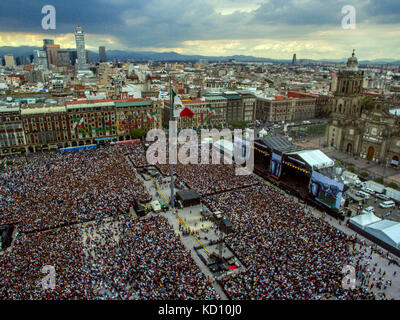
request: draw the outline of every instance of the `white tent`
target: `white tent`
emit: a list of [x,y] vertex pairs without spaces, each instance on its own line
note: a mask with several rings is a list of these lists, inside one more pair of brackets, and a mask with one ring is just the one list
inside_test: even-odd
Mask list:
[[400,249],[400,223],[394,221],[388,220],[383,220],[379,218],[372,213],[367,213],[351,218],[349,221],[354,225],[384,242],[393,247]]
[[268,133],[264,128],[259,132],[259,137],[261,137],[261,138],[269,134]]
[[304,150],[302,151],[294,152],[289,154],[296,155],[300,157],[309,165],[313,168],[319,169],[326,168],[334,166],[335,162],[321,151],[319,150]]
[[388,220],[381,220],[383,221],[376,222],[371,224],[366,227],[366,231],[386,243],[396,248],[400,249],[400,223],[394,221]]
[[350,223],[351,222],[358,227],[364,231],[367,225],[381,221],[382,220],[371,212],[368,213],[362,214],[354,217],[350,219]]

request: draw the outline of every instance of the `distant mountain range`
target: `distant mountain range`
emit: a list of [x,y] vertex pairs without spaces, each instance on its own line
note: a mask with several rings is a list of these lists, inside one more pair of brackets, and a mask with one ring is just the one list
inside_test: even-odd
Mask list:
[[[120,60],[124,61],[128,60],[135,61],[146,61],[150,60],[159,61],[197,61],[201,59],[205,59],[209,61],[224,61],[235,60],[239,62],[261,62],[284,63],[290,63],[292,60],[263,58],[244,55],[220,56],[185,55],[174,52],[131,51],[117,50],[107,50],[106,54],[109,60]],[[6,54],[12,54],[16,57],[21,56],[28,56],[32,55],[34,50],[38,50],[42,49],[41,47],[25,46],[16,47],[4,46],[0,48],[0,56],[4,56]],[[358,62],[361,64],[389,64],[400,65],[400,60],[390,59],[378,59],[374,60],[364,60]],[[305,59],[298,59],[299,63],[305,62],[314,63],[319,62],[342,63],[347,62],[347,57],[342,59],[323,59],[319,60]],[[95,61],[98,60],[99,56],[97,52],[90,51],[91,60]]]

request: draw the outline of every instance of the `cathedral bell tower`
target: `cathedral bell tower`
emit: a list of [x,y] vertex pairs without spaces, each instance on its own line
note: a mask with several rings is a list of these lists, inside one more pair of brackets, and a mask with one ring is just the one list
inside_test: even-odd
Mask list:
[[364,72],[358,69],[358,61],[353,50],[352,56],[348,59],[347,64],[345,69],[338,72],[337,79],[337,83],[331,108],[331,117],[327,126],[325,137],[325,144],[338,150],[346,152],[353,153],[357,147],[358,120],[361,116],[363,95],[363,84]]

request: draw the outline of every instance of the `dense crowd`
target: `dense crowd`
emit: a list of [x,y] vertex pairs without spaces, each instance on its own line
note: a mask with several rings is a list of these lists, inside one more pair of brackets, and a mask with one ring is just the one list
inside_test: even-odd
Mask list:
[[[198,154],[198,164],[192,164],[186,165],[179,162],[174,165],[174,170],[177,177],[175,181],[176,185],[185,185],[190,188],[195,190],[201,195],[208,195],[257,184],[258,182],[252,175],[244,176],[236,175],[235,166],[231,164],[225,164],[222,157],[220,161],[221,164],[201,164],[201,147],[199,147]],[[149,166],[146,157],[146,153],[143,144],[134,144],[123,146],[125,152],[133,163],[135,167],[139,168]],[[167,151],[166,158],[167,163],[163,164],[157,163],[156,166],[161,173],[165,176],[170,176],[170,166],[168,163],[169,154]],[[209,156],[209,162],[212,162],[212,153]]]
[[[231,190],[258,184],[260,182],[252,175],[237,175],[235,171],[236,167],[232,164],[225,164],[222,159],[220,164],[191,164],[187,165],[179,163],[174,166],[174,171],[177,177],[176,184],[185,184],[188,188],[193,189],[198,193],[203,196]],[[163,175],[170,175],[170,166],[165,164],[158,164],[157,167]]]
[[121,147],[123,152],[126,153],[136,168],[140,168],[145,167],[150,165],[147,161],[146,156],[146,152],[143,144],[141,143],[134,143],[136,144],[126,145],[119,146]]
[[240,176],[235,174],[235,166],[227,164],[209,164],[187,165],[178,164],[176,167],[176,172],[181,181],[186,184],[190,188],[196,190],[199,194],[203,196],[253,185],[258,184],[258,180],[252,175]]
[[[118,216],[109,221],[98,221],[88,224],[62,228],[18,237],[12,250],[0,256],[0,299],[220,299],[208,279],[204,276],[165,218],[161,217],[153,217],[141,220],[134,220],[129,216]],[[40,272],[44,265],[54,266],[56,271],[55,289],[43,290],[41,280],[45,275]]]
[[[133,220],[130,215],[120,215],[128,212],[134,198],[140,201],[150,200],[150,195],[128,161],[128,157],[135,167],[147,166],[145,150],[142,144],[111,146],[81,152],[41,154],[28,157],[17,165],[5,167],[0,174],[0,224],[18,223],[20,233],[11,249],[0,254],[0,299],[220,299],[210,281],[200,270],[166,219],[161,216]],[[365,251],[357,238],[348,236],[325,221],[310,214],[294,199],[273,187],[261,184],[255,176],[236,176],[234,164],[209,165],[205,164],[188,165],[176,164],[176,184],[184,184],[200,193],[211,211],[221,211],[233,222],[234,232],[225,237],[225,242],[246,267],[245,271],[218,280],[229,299],[372,299],[377,297],[370,291],[374,285],[383,288],[391,285],[391,281],[385,280],[384,272],[363,259]],[[343,270],[345,265],[354,265],[357,271],[358,286],[349,291],[342,288]],[[56,268],[56,288],[44,290],[40,280],[45,276],[40,271],[47,264]],[[169,165],[156,165],[164,175],[169,175]],[[65,226],[64,225],[94,220],[90,223]],[[60,227],[47,231],[37,231],[51,227]],[[159,184],[168,183],[159,177]]]
[[134,197],[139,201],[149,201],[150,197],[142,182],[135,174],[118,146],[75,152],[61,153],[37,154],[27,158],[27,162],[12,166],[7,166],[0,174],[0,224],[18,223],[22,231],[31,231],[106,217],[129,212]]
[[354,263],[354,255],[349,249],[356,239],[348,236],[322,220],[306,213],[303,207],[280,191],[265,185],[259,185],[246,189],[212,196],[205,199],[206,203],[213,211],[220,210],[230,218],[234,225],[235,232],[225,238],[226,243],[246,266],[247,270],[239,274],[222,280],[221,284],[228,297],[234,299],[310,299],[327,298],[352,299],[369,299],[375,297],[367,289],[367,287],[362,285],[353,290],[343,290],[342,285],[343,273],[341,273],[343,266]]

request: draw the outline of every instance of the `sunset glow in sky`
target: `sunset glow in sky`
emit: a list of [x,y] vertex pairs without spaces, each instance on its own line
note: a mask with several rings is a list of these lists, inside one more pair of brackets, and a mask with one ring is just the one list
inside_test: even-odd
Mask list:
[[[23,0],[1,0],[0,5],[0,46],[41,46],[43,37],[53,39],[64,48],[75,48],[73,32],[75,26],[80,24],[85,32],[87,49],[97,51],[98,46],[105,45],[107,50],[116,49],[138,51],[175,51],[182,54],[219,55],[232,55],[239,54],[273,58],[290,59],[295,52],[298,58],[323,59],[339,59],[347,57],[354,47],[360,60],[371,60],[381,58],[400,59],[400,1],[396,0],[284,0],[141,0],[68,0],[27,1]],[[56,30],[43,30],[41,26],[43,15],[40,11],[44,5],[53,5],[56,9]],[[356,30],[346,30],[342,28],[342,8],[346,5],[352,5],[356,10]]]

